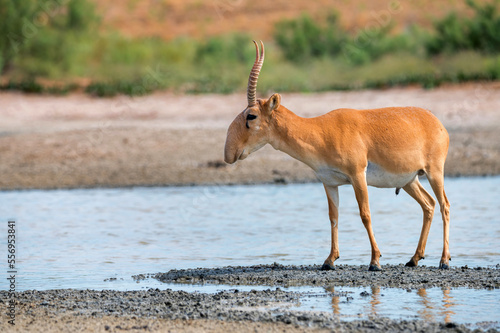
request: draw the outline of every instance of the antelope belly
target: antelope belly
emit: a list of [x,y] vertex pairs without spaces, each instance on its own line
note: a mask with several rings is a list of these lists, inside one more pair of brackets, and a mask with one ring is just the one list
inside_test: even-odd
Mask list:
[[415,179],[417,176],[418,171],[410,173],[397,174],[389,172],[385,170],[377,164],[370,162],[369,161],[365,171],[366,175],[367,185],[382,188],[386,188],[403,187]]
[[349,177],[337,169],[332,167],[321,167],[315,171],[317,177],[320,181],[326,185],[331,186],[336,186],[348,184],[350,183]]

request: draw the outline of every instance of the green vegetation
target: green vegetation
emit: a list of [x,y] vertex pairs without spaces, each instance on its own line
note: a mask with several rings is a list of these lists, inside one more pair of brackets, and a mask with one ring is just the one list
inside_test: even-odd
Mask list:
[[0,68],[0,73],[10,72],[15,77],[46,77],[50,78],[76,74],[75,68],[79,63],[88,61],[88,54],[85,49],[91,47],[93,36],[97,31],[98,20],[93,7],[87,0],[26,0],[20,1],[0,0],[0,16],[8,18],[0,22],[0,56],[3,60],[3,64]]
[[[143,95],[159,89],[166,89],[190,93],[228,93],[244,90],[255,52],[251,38],[244,34],[234,34],[210,38],[202,42],[188,37],[165,41],[158,38],[130,39],[112,31],[102,31],[94,6],[87,0],[0,0],[0,16],[8,19],[0,21],[0,73],[3,79],[0,88],[37,93],[61,94],[80,89],[94,96]],[[452,12],[443,18],[437,19],[430,31],[414,26],[396,35],[391,20],[373,22],[358,31],[348,31],[340,26],[338,14],[326,14],[323,20],[313,19],[305,14],[294,20],[284,20],[275,26],[274,41],[266,41],[266,62],[257,88],[262,92],[279,91],[323,91],[415,85],[431,88],[446,82],[458,82],[500,79],[500,18],[497,0],[481,4],[471,0],[465,0],[473,15],[465,16]],[[87,82],[90,78],[90,84],[80,85],[74,82]]]
[[338,24],[338,14],[332,13],[327,16],[324,24],[317,24],[307,14],[296,20],[285,20],[276,25],[274,37],[276,42],[282,50],[284,57],[288,60],[299,64],[312,58],[345,56],[347,60],[357,65],[364,64],[377,59],[385,54],[404,51],[415,51],[415,36],[408,33],[404,35],[394,36],[390,35],[393,26],[391,22],[384,24],[377,23],[373,26],[367,27],[351,34]]
[[442,19],[435,22],[435,34],[426,42],[426,48],[429,54],[433,55],[445,52],[454,52],[464,50],[476,50],[481,52],[494,54],[500,52],[500,16],[498,12],[497,1],[481,5],[472,0],[467,0],[466,3],[474,12],[473,18],[461,17],[456,13],[452,12]]
[[298,63],[312,57],[337,56],[342,52],[341,45],[347,42],[349,38],[345,31],[340,28],[338,24],[338,16],[335,12],[328,15],[324,27],[315,23],[312,18],[305,14],[301,18],[294,20],[285,20],[278,23],[275,28],[274,38],[276,42],[282,50],[284,57],[288,60]]

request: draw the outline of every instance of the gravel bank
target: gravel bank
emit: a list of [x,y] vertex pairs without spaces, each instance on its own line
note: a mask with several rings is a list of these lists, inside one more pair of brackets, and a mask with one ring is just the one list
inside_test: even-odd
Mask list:
[[[382,272],[368,272],[365,266],[338,265],[336,271],[320,271],[318,266],[286,266],[275,264],[244,267],[230,267],[202,269],[172,270],[166,273],[136,275],[133,279],[140,280],[154,278],[164,282],[187,283],[205,283],[232,284],[235,288],[214,293],[191,292],[153,289],[136,291],[51,290],[47,291],[26,291],[16,293],[16,326],[9,325],[2,316],[0,332],[64,332],[68,331],[137,332],[151,331],[156,332],[225,332],[229,331],[248,332],[326,332],[330,331],[351,332],[464,332],[479,331],[477,327],[462,324],[417,320],[397,320],[381,317],[368,317],[368,319],[347,321],[332,312],[310,311],[298,311],[293,309],[307,293],[281,290],[280,286],[306,285],[311,286],[377,286],[409,289],[439,287],[463,287],[485,289],[500,288],[500,266],[470,269],[466,267],[442,270],[432,267],[407,268],[401,265],[385,265]],[[265,290],[240,291],[236,285],[273,285]],[[488,332],[497,332],[498,322],[484,324]],[[332,289],[331,296],[348,299],[349,295]],[[7,304],[8,291],[0,291],[0,303]],[[367,297],[365,292],[353,297]]]
[[227,267],[211,269],[201,268],[197,269],[177,270],[151,275],[140,275],[133,278],[140,279],[149,276],[164,282],[185,283],[207,283],[237,285],[299,286],[303,285],[318,286],[330,285],[341,286],[375,286],[401,288],[461,287],[483,289],[500,288],[500,264],[493,268],[476,267],[472,269],[467,267],[453,267],[448,270],[441,270],[436,267],[421,266],[413,268],[402,265],[382,265],[382,272],[372,272],[367,270],[368,266],[338,265],[335,271],[321,271],[319,266],[285,266],[276,263],[272,265],[261,265],[245,267]]
[[[222,332],[230,328],[239,331],[285,331],[289,332],[322,330],[349,332],[376,332],[380,331],[397,332],[471,332],[469,327],[452,323],[440,323],[420,321],[393,320],[382,318],[345,322],[338,319],[333,313],[292,311],[275,308],[276,304],[283,306],[297,302],[298,293],[286,292],[277,288],[272,290],[242,292],[237,290],[223,291],[215,294],[193,293],[179,291],[151,289],[146,291],[98,291],[80,290],[25,291],[17,294],[18,310],[15,327],[2,321],[0,328],[3,332],[50,331],[71,331],[75,329],[87,331],[109,331],[113,332],[132,331],[168,331],[176,325],[180,326],[173,331],[184,331],[192,325],[200,331]],[[3,290],[0,294],[0,299],[5,300],[7,296]],[[257,322],[264,326],[256,326]]]

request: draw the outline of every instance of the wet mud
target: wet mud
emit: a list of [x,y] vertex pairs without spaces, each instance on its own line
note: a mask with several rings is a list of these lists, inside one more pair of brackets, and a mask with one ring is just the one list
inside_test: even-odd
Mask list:
[[168,272],[151,275],[140,275],[133,278],[140,279],[149,276],[163,282],[184,283],[193,283],[202,284],[207,283],[237,285],[300,286],[324,286],[328,285],[343,286],[373,286],[401,288],[461,287],[483,289],[489,289],[500,288],[500,265],[489,267],[480,267],[470,268],[466,266],[460,267],[452,267],[446,270],[428,266],[408,267],[401,265],[382,265],[382,271],[374,272],[368,270],[368,266],[342,265],[337,265],[333,271],[323,271],[319,265],[305,266],[286,266],[275,263],[271,265],[260,265],[245,267],[228,267],[209,269],[205,268],[181,270],[172,270]]
[[[16,293],[16,325],[13,326],[2,320],[0,330],[7,332],[53,331],[60,332],[69,330],[115,332],[163,331],[192,332],[199,331],[222,332],[228,331],[253,332],[257,331],[279,332],[330,331],[353,332],[465,332],[480,331],[497,332],[498,323],[492,322],[483,329],[478,325],[460,324],[452,322],[436,322],[421,320],[398,320],[382,317],[372,317],[360,320],[343,320],[333,312],[292,310],[304,295],[300,292],[281,290],[286,286],[378,286],[408,289],[438,287],[463,287],[481,289],[500,288],[500,265],[489,267],[453,267],[448,270],[442,270],[432,267],[422,267],[409,268],[402,265],[384,265],[381,272],[369,272],[365,266],[338,265],[334,271],[321,271],[319,266],[288,266],[273,264],[242,267],[232,267],[173,270],[165,273],[133,275],[136,281],[156,279],[166,283],[215,284],[235,285],[233,289],[210,293],[153,289],[133,291],[123,291],[105,290],[101,291],[68,289],[42,291],[30,290]],[[262,285],[270,287],[264,290],[239,290],[237,285]],[[0,291],[0,303],[6,304],[9,296],[7,291]],[[331,291],[331,296],[349,298],[341,291]]]
[[[62,321],[66,330],[81,322],[98,320],[100,331],[161,331],[173,321],[184,321],[185,326],[191,321],[210,322],[222,331],[222,322],[238,323],[243,327],[249,323],[280,324],[287,331],[294,329],[304,330],[321,329],[348,332],[402,331],[411,332],[467,332],[473,330],[464,324],[427,322],[419,320],[393,320],[385,318],[375,318],[368,320],[342,321],[332,313],[308,311],[304,312],[283,310],[283,306],[295,304],[298,300],[298,293],[284,291],[278,288],[268,290],[243,292],[236,290],[222,291],[214,294],[194,293],[179,291],[152,289],[145,291],[101,291],[79,290],[24,291],[17,295],[19,312],[16,319],[16,327],[3,322],[0,326],[3,331],[36,331],[42,325],[52,331]],[[5,292],[0,292],[0,298],[5,299]],[[282,306],[276,309],[276,303]],[[199,331],[204,330],[203,324]]]

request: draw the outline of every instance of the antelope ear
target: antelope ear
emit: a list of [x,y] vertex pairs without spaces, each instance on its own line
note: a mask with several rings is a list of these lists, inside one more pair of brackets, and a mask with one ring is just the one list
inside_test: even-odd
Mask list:
[[267,101],[266,104],[266,108],[269,113],[270,113],[274,110],[276,110],[280,105],[281,101],[281,97],[278,93],[274,93]]

